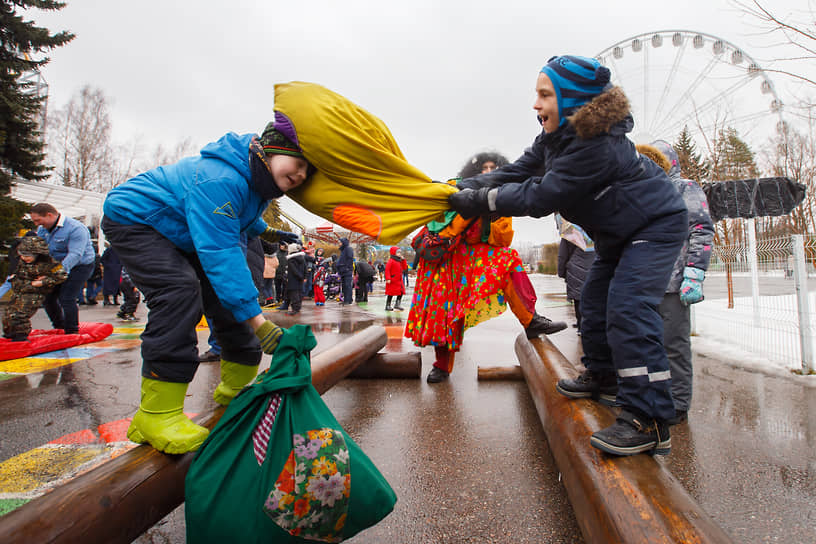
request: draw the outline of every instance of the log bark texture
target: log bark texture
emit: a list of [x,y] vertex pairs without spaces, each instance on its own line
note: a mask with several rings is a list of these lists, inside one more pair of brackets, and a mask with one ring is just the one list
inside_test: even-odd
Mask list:
[[518,381],[524,381],[524,376],[521,367],[517,365],[511,366],[477,366],[477,379],[480,381],[501,381],[505,380]]
[[576,372],[573,366],[548,339],[529,340],[522,334],[516,340],[515,349],[554,458],[559,469],[584,538],[587,543],[656,544],[682,543],[695,544],[723,544],[732,542],[725,532],[706,514],[671,473],[650,455],[643,454],[627,457],[610,456],[591,446],[589,441],[591,433],[614,423],[613,410],[588,399],[570,399],[556,392],[555,385],[559,379],[575,377]]
[[355,368],[347,377],[358,379],[418,379],[421,374],[421,354],[418,350],[410,352],[384,352],[378,353],[374,356]]

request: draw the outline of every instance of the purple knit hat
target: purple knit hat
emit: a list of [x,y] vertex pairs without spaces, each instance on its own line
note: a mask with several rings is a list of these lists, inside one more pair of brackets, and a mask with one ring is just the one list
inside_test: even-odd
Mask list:
[[260,141],[265,154],[284,154],[303,158],[303,153],[299,145],[295,129],[291,121],[282,113],[275,111],[275,119],[266,126],[261,136]]

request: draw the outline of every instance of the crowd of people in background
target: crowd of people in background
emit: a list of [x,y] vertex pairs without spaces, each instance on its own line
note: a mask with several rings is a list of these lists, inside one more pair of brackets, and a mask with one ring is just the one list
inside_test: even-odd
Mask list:
[[[282,242],[274,248],[266,247],[263,285],[261,290],[264,304],[273,305],[276,310],[284,311],[293,316],[300,312],[304,300],[314,301],[315,306],[324,306],[327,300],[335,300],[342,306],[355,304],[366,305],[377,281],[383,282],[388,299],[384,308],[388,311],[401,311],[400,300],[405,291],[409,269],[407,261],[398,254],[396,245],[390,249],[386,264],[378,259],[356,257],[354,250],[347,238],[341,237],[335,251],[328,256],[324,247],[316,247],[314,242],[310,241],[305,244]],[[391,299],[397,295],[397,302],[392,309]],[[398,262],[398,268],[394,270],[392,261]]]
[[[67,334],[78,331],[78,311],[81,306],[112,306],[118,309],[116,316],[123,321],[139,321],[136,313],[141,296],[115,251],[108,243],[101,255],[96,249],[96,240],[92,239],[90,230],[80,222],[64,215],[48,204],[38,204],[32,210],[38,230],[23,231],[12,241],[8,254],[8,278],[0,287],[0,298],[13,289],[15,270],[20,261],[19,244],[27,237],[42,239],[45,247],[49,249],[48,239],[60,240],[54,250],[47,253],[48,258],[61,265],[67,276],[58,282],[46,281],[39,289],[40,297],[29,297],[26,312],[37,302],[33,312],[44,305],[54,328],[66,328]],[[387,292],[398,291],[395,309],[401,311],[400,300],[408,281],[408,267],[406,261],[399,256],[400,268],[389,280],[386,276],[387,263],[394,259],[396,247],[392,248],[388,261],[357,259],[347,238],[341,238],[336,253],[326,256],[326,250],[310,241],[305,244],[280,242],[274,244],[258,237],[243,241],[248,264],[259,293],[259,304],[274,305],[292,315],[299,314],[304,299],[314,301],[316,306],[323,306],[327,298],[336,300],[342,305],[367,302],[376,281],[385,282]],[[220,351],[211,341],[209,350],[201,355],[202,361],[217,360]],[[66,235],[55,236],[51,231],[57,229],[68,230]],[[24,335],[10,332],[7,337],[21,339]],[[390,299],[386,304],[387,310],[392,311]]]
[[[263,305],[277,305],[276,309],[285,310],[291,315],[299,314],[304,299],[313,301],[316,306],[323,306],[327,299],[336,300],[341,304],[366,303],[376,281],[385,282],[386,291],[400,291],[394,310],[403,310],[400,304],[408,271],[407,263],[399,256],[400,267],[390,280],[386,278],[386,264],[379,260],[356,259],[347,239],[341,239],[336,253],[326,256],[326,250],[310,241],[306,244],[280,242],[273,244],[259,237],[245,242],[247,261],[259,292],[259,302]],[[66,278],[55,282],[49,281],[38,287],[38,296],[26,299],[25,313],[30,313],[26,321],[41,307],[48,295],[57,300],[64,300],[71,320],[70,300],[75,300],[76,306],[112,306],[118,309],[116,316],[123,321],[139,321],[135,314],[142,297],[113,248],[107,244],[101,255],[92,246],[93,262],[82,249],[83,257],[88,261],[77,273],[79,279],[66,291],[69,298],[60,299],[56,287],[67,280],[69,275],[65,268]],[[13,289],[15,270],[20,260],[19,244],[27,237],[39,238],[36,230],[31,230],[14,239],[8,253],[8,279],[0,287],[0,298]],[[87,227],[72,219],[61,215],[55,209],[42,214],[50,220],[43,220],[47,232],[54,214],[57,218],[54,223],[65,222],[76,232],[86,231],[89,243],[95,244]],[[201,354],[201,362],[220,360],[220,351],[212,336],[207,351]],[[85,235],[75,235],[79,243],[71,243],[71,251],[62,250],[66,256],[78,247],[85,248]],[[9,328],[8,338],[25,339],[26,335]],[[64,323],[52,308],[54,326]],[[90,273],[84,283],[79,282],[89,269]],[[386,304],[386,309],[392,311],[390,299]],[[42,238],[46,252],[49,244]],[[390,256],[394,256],[396,248],[392,248]],[[21,304],[17,298],[13,298],[16,304]],[[46,253],[49,259],[53,258],[51,253]],[[18,271],[16,278],[23,277]]]

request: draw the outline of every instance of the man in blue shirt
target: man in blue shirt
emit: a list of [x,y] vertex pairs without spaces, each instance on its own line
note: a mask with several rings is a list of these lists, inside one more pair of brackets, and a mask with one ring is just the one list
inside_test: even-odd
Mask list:
[[85,283],[92,273],[94,266],[95,254],[90,238],[90,233],[87,227],[78,221],[59,213],[56,208],[47,203],[37,203],[30,209],[31,220],[38,226],[37,234],[47,241],[51,257],[60,262],[68,273],[68,279],[63,283],[56,286],[45,298],[44,306],[54,329],[64,329],[65,334],[77,334],[79,329],[79,320],[77,299]]

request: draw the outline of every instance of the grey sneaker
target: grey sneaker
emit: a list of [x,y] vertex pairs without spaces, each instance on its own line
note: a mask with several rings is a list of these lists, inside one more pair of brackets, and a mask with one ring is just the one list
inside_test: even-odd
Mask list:
[[614,372],[606,373],[598,373],[587,369],[574,379],[563,379],[558,381],[556,387],[557,391],[563,395],[572,398],[591,398],[607,406],[616,406],[616,399],[618,388],[616,376]]
[[552,334],[558,332],[567,328],[567,324],[562,321],[555,322],[545,317],[538,314],[534,314],[533,318],[525,329],[526,336],[529,340],[535,338],[543,334],[546,335]]
[[668,424],[659,420],[637,416],[623,409],[614,424],[593,434],[590,439],[590,443],[593,447],[614,455],[627,456],[645,452],[654,455],[669,455],[671,446],[671,442]]

